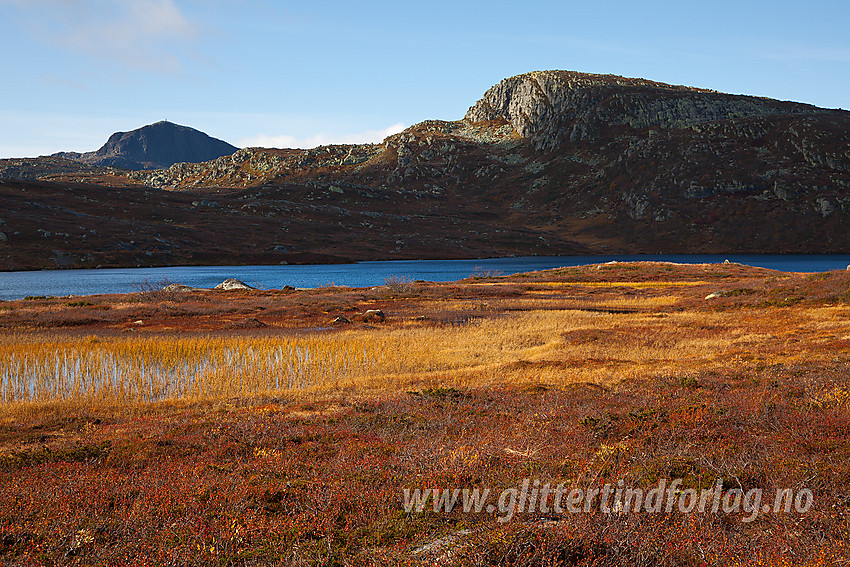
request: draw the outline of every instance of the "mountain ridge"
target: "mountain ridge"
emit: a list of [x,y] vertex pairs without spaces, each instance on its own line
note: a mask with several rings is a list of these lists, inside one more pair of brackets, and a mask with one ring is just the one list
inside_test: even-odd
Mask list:
[[[427,120],[375,144],[331,145],[308,149],[245,148],[203,163],[178,163],[163,169],[136,171],[91,168],[54,158],[55,162],[0,162],[0,170],[59,185],[76,184],[75,192],[51,191],[67,211],[84,211],[115,229],[114,241],[89,251],[88,265],[153,265],[208,262],[263,263],[306,261],[321,254],[343,260],[358,260],[629,253],[850,253],[850,112],[797,103],[610,76],[549,70],[510,77],[487,90],[460,121]],[[33,226],[48,232],[46,198],[28,195],[29,229],[0,246],[0,267],[55,265],[50,255],[72,245],[33,233]],[[127,209],[144,217],[130,245],[119,235],[120,215],[81,199],[93,186],[123,188],[123,198],[136,204]],[[0,205],[21,211],[21,192],[12,190]],[[229,235],[226,247],[216,235],[222,225],[250,236]],[[178,237],[174,226],[156,219],[164,217],[194,232]],[[73,217],[65,216],[61,233],[72,234]],[[74,252],[71,265],[84,266]],[[123,241],[119,253],[109,250]],[[168,246],[159,241],[171,234]]]

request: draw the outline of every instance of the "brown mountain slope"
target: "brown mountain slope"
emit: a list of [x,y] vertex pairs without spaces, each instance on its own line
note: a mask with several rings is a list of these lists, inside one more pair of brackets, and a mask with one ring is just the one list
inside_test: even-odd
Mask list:
[[[87,264],[137,265],[150,263],[273,262],[287,259],[281,249],[353,259],[466,257],[487,255],[640,252],[838,253],[850,251],[850,112],[611,76],[547,70],[506,79],[485,93],[460,122],[426,121],[375,145],[329,146],[304,151],[249,148],[201,164],[181,163],[160,171],[84,173],[45,169],[36,177],[64,183],[77,181],[127,187],[121,192],[82,186],[58,195],[27,199],[34,204],[59,199],[70,212],[83,207],[77,201],[92,191],[109,191],[121,203],[137,202],[147,213],[120,206],[101,217],[133,219],[135,214],[150,218],[150,226],[136,222],[137,239],[163,233],[154,225],[186,213],[180,225],[193,236],[170,246],[171,256],[149,250],[120,251],[104,240],[100,250],[87,250]],[[53,249],[33,235],[35,224],[47,222],[43,207],[29,211],[30,228],[1,245],[0,263],[5,269],[53,264],[52,250],[64,251],[71,243],[53,242]],[[223,243],[219,233],[224,230],[255,235]],[[14,208],[21,198],[14,190],[0,195]],[[192,202],[216,202],[218,207],[191,206]],[[84,265],[72,254],[67,265]],[[172,190],[131,189],[139,185]],[[225,244],[231,253],[212,253]]]

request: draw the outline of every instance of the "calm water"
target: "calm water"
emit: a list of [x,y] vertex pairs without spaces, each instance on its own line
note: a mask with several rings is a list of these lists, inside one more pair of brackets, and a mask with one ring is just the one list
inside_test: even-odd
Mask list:
[[0,299],[7,300],[39,295],[58,296],[133,292],[137,285],[146,281],[154,283],[164,279],[196,287],[211,288],[228,278],[236,278],[260,289],[278,289],[286,285],[298,287],[315,287],[328,284],[362,287],[383,284],[386,278],[394,276],[413,280],[452,281],[467,277],[479,270],[498,270],[505,274],[567,266],[573,266],[613,261],[665,261],[683,263],[710,263],[728,261],[785,271],[814,272],[844,269],[850,264],[850,255],[606,255],[598,256],[524,257],[464,260],[383,261],[341,265],[229,266],[142,268],[86,270],[64,270],[17,272],[0,272]]

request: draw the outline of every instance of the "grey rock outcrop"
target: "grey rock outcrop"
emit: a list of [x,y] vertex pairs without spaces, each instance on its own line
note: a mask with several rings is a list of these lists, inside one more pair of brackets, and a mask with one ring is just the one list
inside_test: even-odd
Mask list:
[[173,283],[166,285],[163,289],[163,291],[168,292],[172,292],[185,293],[195,291],[200,291],[204,289],[202,288],[193,287],[178,283]]
[[239,280],[234,278],[228,278],[220,284],[216,285],[213,289],[229,291],[232,290],[251,290],[256,288],[250,286]]
[[203,163],[180,162],[166,168],[150,171],[134,171],[127,174],[132,178],[154,187],[202,186],[207,185],[224,186],[258,182],[267,179],[308,169],[359,165],[381,154],[383,147],[375,144],[363,144],[359,145],[344,145],[322,146],[308,150],[283,150],[279,151],[257,148],[243,148],[230,155],[224,155]]
[[54,176],[73,175],[97,175],[115,173],[111,168],[105,168],[88,165],[59,157],[48,156],[37,158],[24,158],[0,159],[0,179],[31,180],[51,180]]
[[819,112],[816,107],[798,103],[787,103],[754,97],[730,95],[697,88],[676,86],[640,79],[632,79],[610,75],[594,75],[565,71],[539,71],[507,78],[488,90],[482,98],[468,110],[465,119],[472,122],[506,119],[521,137],[531,139],[538,149],[550,149],[566,139],[576,142],[594,136],[602,125],[627,125],[633,128],[680,128],[704,122],[763,115]]
[[364,312],[361,319],[365,322],[370,321],[376,321],[380,322],[384,321],[386,317],[384,312],[379,309],[371,309]]

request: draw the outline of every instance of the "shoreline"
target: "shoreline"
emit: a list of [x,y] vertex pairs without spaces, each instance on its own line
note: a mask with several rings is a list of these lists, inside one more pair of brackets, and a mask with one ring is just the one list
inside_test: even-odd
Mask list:
[[384,285],[389,280],[444,282],[460,281],[467,278],[514,274],[529,271],[603,264],[614,262],[627,264],[646,263],[660,263],[676,266],[729,263],[771,269],[787,273],[820,273],[847,269],[850,264],[850,255],[821,254],[813,255],[736,255],[668,254],[624,255],[611,254],[572,256],[519,256],[434,260],[396,260],[355,262],[344,264],[262,265],[185,265],[149,268],[116,268],[20,271],[0,273],[0,301],[12,301],[33,296],[51,296],[60,297],[123,293],[132,293],[136,287],[154,287],[159,282],[208,289],[226,279],[236,278],[255,288],[272,290],[290,286],[302,289],[311,289],[331,285],[353,287],[370,287]]

